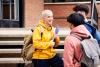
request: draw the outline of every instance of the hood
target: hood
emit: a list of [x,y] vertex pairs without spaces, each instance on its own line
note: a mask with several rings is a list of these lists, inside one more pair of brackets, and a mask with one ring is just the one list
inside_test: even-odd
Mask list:
[[88,38],[90,35],[89,31],[88,31],[84,25],[80,25],[72,29],[72,30],[70,34],[74,34],[78,36],[79,37],[84,38]]
[[40,21],[39,19],[39,25],[40,25],[46,29],[48,30],[52,30],[52,26],[45,25],[47,24],[41,19]]

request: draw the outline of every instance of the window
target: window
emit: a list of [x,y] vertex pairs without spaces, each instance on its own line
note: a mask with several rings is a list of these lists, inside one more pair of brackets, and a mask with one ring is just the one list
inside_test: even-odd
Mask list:
[[[52,2],[79,2],[88,1],[92,1],[90,0],[45,0],[43,1],[47,3]],[[98,0],[96,1],[100,1],[100,0]]]
[[19,0],[0,0],[0,19],[4,19],[13,20],[19,20]]

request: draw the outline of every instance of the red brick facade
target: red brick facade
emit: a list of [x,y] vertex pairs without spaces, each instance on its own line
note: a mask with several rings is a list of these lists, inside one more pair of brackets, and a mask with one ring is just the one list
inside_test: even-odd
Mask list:
[[[76,4],[78,3],[70,3],[66,2],[68,3],[61,3],[63,4],[59,3],[53,3],[49,4],[51,3],[46,3],[44,6],[45,9],[51,9],[54,13],[54,18],[55,16],[54,22],[54,26],[59,25],[61,27],[65,27],[69,25],[66,23],[66,16],[67,16],[74,11],[72,9],[75,5]],[[99,9],[100,8],[100,4],[97,4],[98,13],[100,13]],[[99,20],[98,18],[99,22],[98,25],[100,30],[100,14],[99,15]],[[90,14],[91,12],[89,12],[88,17],[89,18],[90,18]],[[89,8],[90,7],[90,3],[85,3],[88,4]],[[91,11],[91,7],[90,10]]]
[[[51,9],[54,13],[54,21],[53,25],[56,26],[58,25],[59,26],[62,28],[68,27],[68,23],[66,23],[66,16],[67,16],[71,13],[73,12],[72,9],[75,5],[76,4],[78,3],[74,2],[70,3],[72,2],[68,3],[69,2],[61,3],[44,3],[44,0],[25,0],[24,3],[24,26],[29,28],[36,25],[38,22],[40,14],[43,9]],[[97,4],[98,13],[100,13],[100,9],[99,11],[100,5],[100,3]],[[99,22],[98,25],[99,27],[99,31],[100,29],[100,14],[99,15],[99,20],[98,18]],[[89,2],[85,4],[89,4],[88,5],[90,8],[90,3]],[[88,16],[89,19],[90,15],[90,13]]]
[[44,8],[44,0],[25,0],[24,3],[24,26],[29,28],[36,25],[38,21],[39,17],[39,16],[41,12]]

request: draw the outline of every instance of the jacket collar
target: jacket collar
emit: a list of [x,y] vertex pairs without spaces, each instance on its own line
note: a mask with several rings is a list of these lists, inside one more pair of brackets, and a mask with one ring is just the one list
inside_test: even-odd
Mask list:
[[52,30],[52,26],[48,26],[42,19],[39,21],[39,25],[40,25],[49,31]]

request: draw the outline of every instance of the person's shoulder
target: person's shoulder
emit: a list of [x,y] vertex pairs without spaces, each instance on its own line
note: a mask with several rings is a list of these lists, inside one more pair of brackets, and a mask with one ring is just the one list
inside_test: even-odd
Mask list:
[[40,30],[41,28],[41,26],[40,25],[36,25],[34,30]]
[[76,44],[80,42],[79,39],[78,39],[75,37],[71,35],[67,36],[65,40],[65,44],[69,45],[74,47]]
[[71,35],[67,35],[69,36],[66,36],[66,40],[71,41],[71,42],[77,38]]
[[87,26],[94,30],[96,30],[96,29],[91,23],[91,21],[87,21],[89,22],[85,22],[84,24],[87,28]]

